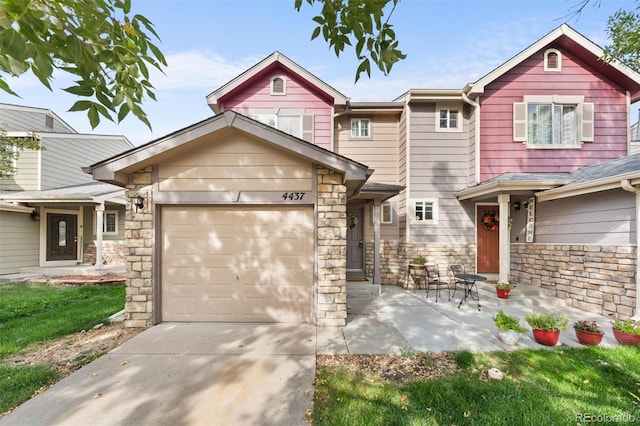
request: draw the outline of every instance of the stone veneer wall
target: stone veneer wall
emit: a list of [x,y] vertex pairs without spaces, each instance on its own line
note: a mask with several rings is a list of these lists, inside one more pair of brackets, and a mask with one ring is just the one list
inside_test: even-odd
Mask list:
[[626,320],[635,314],[637,291],[635,280],[636,262],[636,248],[631,246],[538,244],[511,244],[511,278],[513,282],[534,285],[555,291],[557,297],[565,299],[571,306],[587,311],[605,315],[614,315]]
[[347,202],[346,187],[343,183],[343,176],[327,169],[318,169],[318,199],[317,212],[318,216],[317,245],[317,280],[318,290],[317,313],[317,326],[346,326],[347,313],[346,276],[346,237],[347,233],[346,214],[346,206]]
[[[103,263],[106,265],[125,264],[129,252],[126,241],[122,240],[103,240]],[[95,264],[96,258],[96,241],[83,245],[83,263],[90,264]]]
[[[127,277],[125,309],[125,327],[148,327],[153,325],[153,264],[152,259],[154,239],[153,201],[152,186],[152,167],[150,166],[137,172],[132,175],[131,184],[126,187],[127,202],[125,214],[125,238],[127,243],[128,255],[126,259],[127,267]],[[135,207],[133,198],[138,194],[142,194],[144,198],[144,206],[140,211]]]
[[[466,271],[474,271],[475,244],[408,243],[393,241],[381,241],[380,271],[381,277],[381,284],[392,285],[399,285],[405,288],[413,288],[414,283],[411,279],[407,284],[407,266],[412,258],[422,255],[427,258],[428,263],[438,264],[440,268],[441,279],[450,279],[448,268],[449,264],[464,264]],[[371,241],[365,244],[365,272],[367,276],[373,276],[374,266],[374,245]]]

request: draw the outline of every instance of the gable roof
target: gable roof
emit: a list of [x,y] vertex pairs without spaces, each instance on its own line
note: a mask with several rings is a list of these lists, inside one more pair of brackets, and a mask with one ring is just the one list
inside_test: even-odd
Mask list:
[[[61,117],[51,110],[46,108],[34,107],[3,103],[0,103],[0,109],[9,110],[22,111],[26,112],[39,113],[45,115],[49,115],[53,117],[56,121],[70,133],[77,133],[77,131],[64,121]],[[8,130],[13,130],[11,129],[5,129]]]
[[631,92],[632,103],[640,98],[640,75],[624,65],[616,61],[606,63],[600,59],[604,56],[604,50],[565,23],[561,25],[474,83],[469,83],[463,90],[470,98],[475,98],[484,92],[486,86],[537,52],[553,43],[570,51],[580,59],[588,63],[598,72],[617,82],[622,87]]
[[243,132],[259,138],[266,143],[291,152],[321,166],[342,173],[347,187],[349,196],[356,196],[364,184],[373,173],[367,166],[323,148],[305,141],[233,111],[228,110],[223,113],[202,121],[163,137],[82,169],[87,173],[92,174],[94,179],[122,186],[129,184],[129,174],[156,163],[175,149],[212,134],[217,133],[221,135],[234,130]]
[[350,99],[281,53],[276,51],[229,82],[212,92],[206,97],[208,105],[217,114],[224,110],[218,101],[241,87],[256,76],[265,71],[271,69],[274,65],[279,64],[283,66],[299,76],[310,84],[326,94],[333,99],[333,104],[345,105]]
[[108,201],[120,204],[125,204],[124,193],[125,189],[107,183],[97,182],[88,182],[88,183],[61,188],[35,191],[5,192],[0,193],[0,201],[12,203],[65,203],[63,202],[74,203],[82,202],[97,203]]

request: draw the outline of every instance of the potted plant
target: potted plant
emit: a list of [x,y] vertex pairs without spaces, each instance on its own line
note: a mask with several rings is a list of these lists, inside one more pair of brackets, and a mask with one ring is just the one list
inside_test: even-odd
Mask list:
[[591,346],[596,346],[601,343],[604,333],[599,327],[596,321],[581,320],[574,323],[573,327],[577,338],[580,343],[584,345]]
[[509,282],[498,282],[496,285],[496,290],[498,298],[507,299],[508,299],[510,291],[515,287]]
[[420,255],[415,257],[410,261],[409,266],[409,273],[415,284],[419,289],[422,282],[426,277],[426,269],[425,264],[426,266],[427,261],[426,257]]
[[533,311],[525,315],[525,321],[531,326],[534,338],[540,344],[548,346],[555,346],[558,342],[560,333],[566,331],[568,320],[567,318],[558,312],[543,312]]
[[521,334],[527,332],[527,329],[520,324],[519,319],[506,313],[501,310],[499,310],[493,319],[495,324],[499,331],[499,338],[506,344],[511,345],[515,345],[521,337]]
[[613,324],[612,328],[614,336],[619,343],[623,345],[640,345],[640,322],[636,322],[630,319],[625,321],[619,319],[614,317],[612,324]]

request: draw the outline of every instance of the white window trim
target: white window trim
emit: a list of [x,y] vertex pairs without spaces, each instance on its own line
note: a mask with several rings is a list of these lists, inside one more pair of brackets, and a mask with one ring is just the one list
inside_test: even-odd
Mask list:
[[[391,225],[395,224],[395,220],[394,209],[392,204],[388,202],[383,202],[380,206],[380,225]],[[389,209],[389,213],[390,221],[383,221],[384,215],[384,211],[385,207]],[[373,204],[371,207],[371,225],[373,225],[373,216],[375,211],[375,207]]]
[[[525,95],[522,102],[518,102],[514,103],[514,118],[513,122],[514,130],[514,141],[523,143],[529,149],[581,149],[584,142],[593,142],[593,129],[591,129],[591,135],[585,135],[585,123],[589,122],[593,128],[593,104],[584,102],[584,96],[580,95]],[[540,104],[565,105],[575,105],[577,117],[576,129],[577,135],[575,144],[534,144],[528,142],[528,131],[527,127],[528,105],[529,103]],[[587,119],[582,112],[585,107],[590,107],[591,120],[587,121]],[[516,111],[520,105],[525,109],[520,112]]]
[[[371,139],[372,137],[372,121],[370,118],[366,117],[355,117],[357,118],[352,118],[349,122],[349,134],[351,139]],[[367,127],[368,136],[354,135],[353,132],[353,128],[352,123],[357,120],[361,122],[365,120],[368,122]]]
[[[285,96],[287,93],[287,80],[284,76],[280,75],[278,75],[271,78],[270,83],[270,95],[277,96]],[[281,92],[275,92],[274,89],[274,81],[277,79],[281,79],[283,82],[283,91]]]
[[[410,204],[411,212],[411,219],[412,223],[420,225],[431,225],[438,224],[439,209],[438,204],[438,199],[432,198],[422,198],[420,199],[412,199]],[[433,210],[433,219],[427,220],[416,220],[416,202],[426,203],[431,203]]]
[[[105,210],[103,214],[103,235],[118,235],[118,224],[119,214],[118,210]],[[106,231],[107,221],[107,217],[110,213],[115,215],[115,232],[110,232]],[[93,234],[96,235],[97,223],[97,219],[95,209],[94,212],[94,218],[93,222],[94,226]]]
[[[562,56],[560,51],[556,49],[549,49],[544,52],[544,71],[553,72],[558,72],[562,71]],[[558,59],[557,68],[549,68],[548,65],[548,57],[550,53],[554,53],[556,54]]]
[[[462,112],[463,104],[452,104],[449,103],[445,104],[436,104],[435,119],[435,132],[462,132],[463,123],[462,122]],[[440,113],[442,110],[446,110],[450,113],[451,110],[457,110],[457,115],[456,119],[457,127],[453,128],[449,127],[443,128],[440,127]]]

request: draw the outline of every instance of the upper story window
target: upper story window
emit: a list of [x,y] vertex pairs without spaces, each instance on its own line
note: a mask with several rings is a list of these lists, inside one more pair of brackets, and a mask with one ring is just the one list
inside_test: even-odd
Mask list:
[[589,142],[594,140],[594,104],[583,102],[583,96],[573,96],[553,95],[551,96],[525,96],[524,102],[514,103],[514,140],[525,142],[528,148],[579,148],[582,142]]
[[561,71],[561,64],[562,60],[561,53],[556,49],[550,49],[544,52],[544,71]]
[[413,205],[413,214],[414,222],[418,223],[427,224],[437,224],[438,211],[438,207],[437,200],[433,199],[426,199],[422,200],[414,200]]
[[351,138],[369,138],[371,135],[371,120],[364,118],[351,118]]
[[49,115],[46,115],[45,118],[45,126],[50,129],[53,129],[54,125],[54,120],[53,116]]
[[286,81],[283,77],[279,76],[275,76],[271,81],[271,86],[270,91],[271,95],[286,95]]
[[287,133],[291,135],[302,139],[313,144],[314,118],[312,115],[304,115],[302,109],[287,109],[281,108],[275,112],[272,110],[256,110],[250,115],[254,120],[258,121]]
[[452,131],[456,132],[462,130],[462,113],[461,115],[462,105],[436,105],[436,111],[437,115],[436,122],[436,131]]

